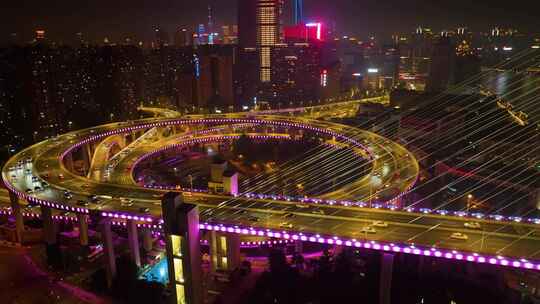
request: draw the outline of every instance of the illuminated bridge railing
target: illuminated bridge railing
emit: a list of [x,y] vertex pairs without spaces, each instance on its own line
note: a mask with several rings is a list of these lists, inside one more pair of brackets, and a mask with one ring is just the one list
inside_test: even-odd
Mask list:
[[[319,234],[313,234],[305,232],[281,231],[252,227],[244,227],[231,225],[203,223],[199,225],[199,229],[203,230],[237,234],[246,236],[268,238],[269,240],[264,241],[242,242],[243,247],[252,247],[266,245],[275,245],[298,241],[330,245],[344,246],[361,250],[371,250],[390,253],[400,253],[458,261],[531,270],[540,270],[540,261],[499,256],[487,255],[473,252],[450,250],[432,247],[374,241],[340,238],[336,236],[327,236]],[[162,225],[150,224],[138,224],[138,227],[145,228],[154,229],[158,235],[162,233]],[[52,216],[55,221],[67,221],[76,222],[78,218],[71,216],[60,216]],[[24,217],[35,218],[40,218],[40,214],[34,213],[23,213]],[[0,209],[0,215],[11,215],[10,208]],[[126,226],[126,221],[111,221],[114,226]]]

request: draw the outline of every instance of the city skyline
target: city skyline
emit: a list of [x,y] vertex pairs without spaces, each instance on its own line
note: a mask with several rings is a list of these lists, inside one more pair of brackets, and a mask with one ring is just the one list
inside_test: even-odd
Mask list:
[[[213,6],[215,25],[237,24],[237,1],[203,1],[196,3],[189,3],[182,1],[175,3],[163,0],[136,4],[116,0],[114,4],[99,1],[88,4],[74,3],[64,0],[58,0],[54,6],[24,1],[8,5],[0,14],[6,25],[0,31],[0,44],[10,40],[11,34],[16,33],[21,42],[30,41],[34,36],[35,30],[43,28],[52,40],[69,44],[77,40],[76,33],[82,33],[89,42],[101,42],[106,37],[113,41],[120,42],[126,38],[147,42],[152,38],[153,27],[157,25],[171,32],[179,27],[194,27],[198,24],[207,22],[208,5]],[[476,1],[472,3],[460,0],[447,3],[434,5],[424,0],[418,0],[405,2],[395,1],[384,2],[340,0],[332,3],[320,0],[305,0],[304,5],[304,16],[308,22],[310,18],[320,20],[337,29],[337,33],[355,35],[364,38],[370,35],[377,35],[386,38],[395,33],[408,33],[418,26],[431,27],[435,30],[451,29],[460,26],[468,26],[474,31],[487,31],[498,26],[503,28],[512,27],[524,32],[535,33],[540,21],[527,13],[527,7],[520,7],[512,3],[500,1]],[[285,24],[292,23],[292,1],[285,1],[284,18]]]

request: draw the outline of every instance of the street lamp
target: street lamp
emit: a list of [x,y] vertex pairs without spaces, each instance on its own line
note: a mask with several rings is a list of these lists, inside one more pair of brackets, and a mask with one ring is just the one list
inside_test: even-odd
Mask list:
[[467,203],[466,210],[467,208],[467,213],[469,213],[469,209],[470,209],[471,202],[474,196],[472,194],[468,194],[467,197]]
[[190,173],[188,176],[188,178],[190,182],[190,187],[192,193],[193,191],[193,177]]

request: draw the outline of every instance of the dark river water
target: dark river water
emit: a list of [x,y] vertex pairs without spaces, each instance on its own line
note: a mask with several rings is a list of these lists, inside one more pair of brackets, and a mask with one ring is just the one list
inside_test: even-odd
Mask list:
[[517,111],[523,111],[529,115],[529,123],[540,123],[540,74],[505,72],[492,71],[487,73],[482,80],[482,84],[493,92],[497,93],[499,96],[503,96],[503,99],[509,101]]

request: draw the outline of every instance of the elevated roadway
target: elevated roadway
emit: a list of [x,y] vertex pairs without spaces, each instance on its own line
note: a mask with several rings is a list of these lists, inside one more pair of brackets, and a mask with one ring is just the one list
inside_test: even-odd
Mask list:
[[[534,219],[487,217],[481,215],[440,213],[423,210],[400,210],[397,202],[415,183],[419,169],[415,158],[398,144],[375,134],[347,126],[299,117],[286,117],[237,113],[228,115],[190,116],[180,119],[158,118],[111,124],[70,133],[37,144],[21,152],[8,161],[2,172],[4,181],[10,190],[23,199],[62,210],[121,220],[131,219],[151,227],[160,228],[161,207],[160,196],[171,190],[145,188],[123,182],[98,182],[77,175],[68,170],[65,164],[66,156],[78,148],[114,135],[170,126],[205,126],[201,129],[225,125],[249,124],[307,130],[334,137],[338,141],[363,150],[370,156],[373,170],[366,178],[352,183],[336,192],[313,198],[296,198],[248,193],[236,197],[204,193],[186,193],[185,199],[201,207],[201,220],[215,227],[250,227],[268,235],[306,237],[327,243],[344,242],[352,246],[361,240],[363,246],[395,250],[397,244],[405,244],[403,248],[428,248],[436,251],[443,250],[457,259],[464,257],[451,251],[458,250],[480,262],[496,258],[492,264],[504,265],[509,259],[497,256],[516,257],[520,267],[529,268],[537,266],[527,261],[539,259],[540,249],[539,221]],[[193,135],[184,138],[175,144],[189,144],[207,141],[209,135],[200,136]],[[366,199],[378,194],[389,199],[369,208]],[[26,193],[36,185],[36,180],[46,182],[51,186],[34,193]],[[481,229],[468,229],[464,224],[472,221],[480,223]],[[154,150],[143,146],[138,157],[160,149],[154,145]],[[469,238],[460,240],[450,237],[455,232],[466,234]],[[122,179],[132,172],[124,169],[118,176]],[[98,195],[99,202],[91,203],[89,195]],[[64,194],[68,189],[74,197],[68,199]],[[385,195],[388,189],[392,189],[392,196]]]

